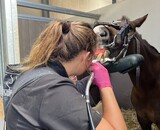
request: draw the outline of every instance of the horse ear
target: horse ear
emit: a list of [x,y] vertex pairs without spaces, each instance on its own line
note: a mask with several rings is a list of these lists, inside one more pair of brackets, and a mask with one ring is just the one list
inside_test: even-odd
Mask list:
[[133,21],[131,21],[132,25],[136,28],[136,27],[140,27],[144,22],[146,19],[148,15],[147,13],[145,16],[144,14],[144,16],[137,19]]

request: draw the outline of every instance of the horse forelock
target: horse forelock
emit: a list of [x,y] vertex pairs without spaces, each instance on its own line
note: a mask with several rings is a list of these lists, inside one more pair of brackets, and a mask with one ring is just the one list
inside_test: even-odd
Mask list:
[[115,23],[121,27],[125,25],[126,24],[130,23],[130,21],[128,17],[124,15],[120,18],[122,19],[118,19],[117,21],[113,21],[113,23]]
[[123,15],[120,20],[119,18],[119,21],[123,21],[122,22],[124,21],[128,23],[130,20],[127,16]]

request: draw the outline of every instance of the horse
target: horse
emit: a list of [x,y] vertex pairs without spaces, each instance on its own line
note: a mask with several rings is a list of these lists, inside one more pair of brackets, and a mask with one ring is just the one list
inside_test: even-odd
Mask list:
[[151,128],[152,123],[156,124],[159,129],[160,129],[160,54],[157,49],[147,42],[147,40],[143,39],[141,35],[137,32],[136,28],[140,27],[144,22],[147,18],[148,14],[145,15],[132,21],[130,20],[126,16],[122,16],[120,20],[112,22],[103,22],[95,23],[95,25],[93,29],[97,35],[102,39],[98,41],[100,42],[100,44],[109,49],[110,53],[109,57],[112,58],[116,58],[117,60],[128,55],[133,54],[141,54],[144,58],[144,62],[140,65],[134,69],[128,72],[130,78],[133,84],[132,90],[131,93],[131,103],[132,103],[135,110],[136,111],[137,119],[142,129],[143,130],[151,130],[152,126]]

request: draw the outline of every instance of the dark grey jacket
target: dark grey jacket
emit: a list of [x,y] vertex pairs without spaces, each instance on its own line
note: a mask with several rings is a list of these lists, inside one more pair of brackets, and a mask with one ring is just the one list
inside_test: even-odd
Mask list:
[[[46,67],[50,70],[52,67],[52,72],[41,76],[19,91],[13,98],[8,108],[6,118],[7,130],[90,130],[89,120],[86,107],[86,103],[84,97],[78,90],[69,78],[63,66],[58,62],[50,63],[50,67]],[[92,110],[92,114],[95,127],[97,126],[101,119],[101,117],[96,111]],[[15,82],[20,82],[20,80],[24,80],[25,75],[31,74],[32,76],[33,71],[37,71],[40,73],[43,66],[34,70],[23,73],[22,76]],[[15,83],[15,85],[17,84],[19,83]]]

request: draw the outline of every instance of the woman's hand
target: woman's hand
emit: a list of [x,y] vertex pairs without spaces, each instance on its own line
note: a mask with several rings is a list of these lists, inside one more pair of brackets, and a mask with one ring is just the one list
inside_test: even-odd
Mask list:
[[90,71],[94,72],[94,78],[93,83],[99,87],[99,89],[101,89],[105,87],[112,87],[110,80],[109,74],[108,71],[104,66],[97,62],[95,62],[95,64],[94,62],[90,68]]

